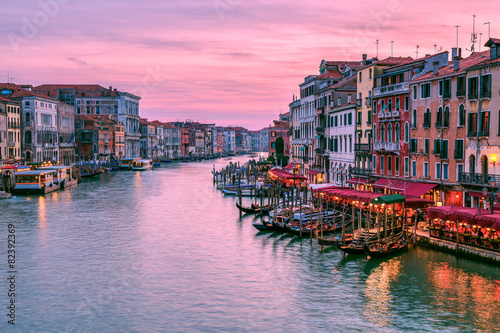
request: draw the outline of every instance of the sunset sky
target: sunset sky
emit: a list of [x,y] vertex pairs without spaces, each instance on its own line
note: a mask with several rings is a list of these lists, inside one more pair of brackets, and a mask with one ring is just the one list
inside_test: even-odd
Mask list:
[[404,1],[400,0],[378,1],[318,1],[208,0],[128,1],[27,0],[20,2],[6,2],[2,4],[1,36],[2,40],[0,82],[6,82],[10,72],[11,81],[18,84],[67,83],[95,83],[141,95],[140,110],[142,117],[164,121],[191,119],[195,121],[225,125],[242,125],[250,129],[259,129],[269,125],[280,113],[288,111],[288,106],[305,76],[317,73],[321,60],[359,60],[364,52],[370,57],[376,56],[375,40],[380,39],[379,58],[390,56],[392,40],[395,56],[414,56],[417,44],[421,56],[438,50],[449,50],[456,45],[456,25],[459,25],[459,46],[463,48],[463,55],[469,55],[472,15],[476,14],[476,30],[483,46],[488,37],[488,26],[484,22],[491,22],[491,36],[500,38],[500,23],[493,20],[500,15],[500,1]]

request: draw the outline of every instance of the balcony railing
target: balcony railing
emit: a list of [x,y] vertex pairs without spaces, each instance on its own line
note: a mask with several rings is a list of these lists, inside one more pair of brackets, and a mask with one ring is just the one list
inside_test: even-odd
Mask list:
[[356,143],[354,149],[355,152],[360,153],[371,153],[371,145],[369,144]]
[[351,169],[351,174],[354,175],[367,176],[371,176],[372,172],[370,169],[354,168]]
[[448,92],[444,92],[443,94],[443,98],[446,99],[450,99],[451,97],[451,93],[449,90]]
[[483,91],[480,93],[480,97],[483,98],[491,98],[491,90],[487,91]]
[[437,121],[436,123],[435,121],[435,127],[437,128],[441,128],[442,126],[442,122],[441,121]]
[[315,131],[319,134],[324,134],[325,132],[325,128],[323,126],[319,126],[315,128]]
[[391,115],[393,117],[399,118],[400,116],[400,111],[393,111]]
[[468,98],[469,100],[473,99],[477,99],[478,97],[478,93],[476,92],[472,93],[468,93]]
[[371,96],[369,97],[365,97],[365,106],[370,107],[371,107],[372,103],[372,98]]
[[461,172],[463,173],[459,173],[459,182],[462,183],[476,185],[484,186],[485,185],[490,185],[490,182],[494,181],[496,185],[500,185],[500,175],[486,174],[473,173],[469,173]]
[[465,95],[465,90],[457,90],[456,95],[458,97],[466,96]]
[[14,141],[9,141],[8,143],[8,147],[15,147],[16,145]]
[[380,151],[380,150],[393,152],[400,151],[400,146],[399,142],[376,142],[372,145],[374,145],[374,150]]
[[478,133],[477,131],[477,136],[482,137],[488,137],[489,135],[489,131],[479,131]]
[[374,88],[373,92],[373,96],[379,96],[392,94],[396,93],[400,93],[409,92],[409,86],[408,82],[404,82],[402,83],[401,83],[390,85]]
[[325,154],[325,149],[323,148],[316,148],[315,150],[316,154],[321,155]]
[[477,136],[477,132],[467,132],[467,137],[476,137]]
[[423,128],[430,128],[430,122],[424,122],[423,124]]
[[24,149],[32,149],[33,146],[32,143],[25,143],[23,146]]

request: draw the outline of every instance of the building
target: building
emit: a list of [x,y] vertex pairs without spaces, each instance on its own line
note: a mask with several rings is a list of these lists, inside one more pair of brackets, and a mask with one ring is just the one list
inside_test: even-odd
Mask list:
[[130,93],[118,91],[110,86],[108,89],[96,84],[83,85],[79,84],[45,84],[33,88],[35,92],[42,94],[74,106],[76,115],[111,115],[115,121],[121,122],[124,126],[125,130],[125,158],[139,157],[140,151],[139,114],[139,105],[140,97]]
[[[21,112],[19,103],[0,97],[0,118],[4,119],[0,121],[0,140],[3,140],[3,149],[0,148],[0,161],[3,160],[21,160]],[[2,146],[0,142],[0,147]]]
[[274,120],[273,125],[269,129],[269,145],[268,151],[270,156],[276,156],[276,138],[282,138],[284,142],[284,150],[283,154],[287,156],[289,155],[290,147],[288,132],[289,132],[289,121],[284,121]]
[[[396,188],[388,184],[397,184],[393,181],[404,178],[409,179],[411,174],[409,150],[410,134],[409,112],[410,108],[410,82],[434,70],[448,65],[448,52],[443,52],[433,55],[429,55],[400,65],[384,68],[380,74],[375,77],[375,83],[372,96],[373,128],[373,139],[372,174],[379,178],[373,185],[378,188],[388,191],[406,192],[406,183]],[[421,91],[421,99],[429,98],[430,92],[425,85]],[[412,169],[417,167],[412,164]]]
[[75,136],[75,120],[74,107],[70,105],[61,102],[58,106],[57,111],[57,129],[58,135],[59,157],[59,161],[61,164],[68,165],[74,164],[76,161]]

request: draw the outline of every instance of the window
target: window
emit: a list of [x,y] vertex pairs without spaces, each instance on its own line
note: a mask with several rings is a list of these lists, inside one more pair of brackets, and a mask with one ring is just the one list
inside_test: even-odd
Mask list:
[[405,134],[405,142],[408,143],[409,141],[409,125],[407,121],[405,124],[404,132],[405,130],[404,136]]
[[445,109],[443,117],[443,127],[447,128],[449,127],[450,119],[450,113],[449,106],[446,106]]
[[399,158],[397,155],[395,158],[395,173],[397,177],[399,174]]
[[443,96],[443,80],[439,80],[441,81],[438,81],[438,95],[439,97]]
[[342,104],[341,99],[341,97],[338,97],[338,101],[337,106],[340,106]]
[[467,135],[468,137],[472,136],[476,136],[477,126],[477,113],[469,113],[468,116],[468,124]]
[[421,84],[420,87],[421,88],[420,97],[421,99],[430,98],[431,94],[430,89],[430,83],[423,83],[425,84]]
[[405,111],[409,110],[409,96],[405,96],[405,106],[404,110],[407,110]]
[[417,153],[418,149],[417,139],[416,138],[412,138],[410,141],[410,153]]
[[458,117],[457,126],[465,126],[465,108],[463,104],[462,103],[459,107]]
[[352,125],[352,113],[348,113],[347,118],[348,116],[348,125]]
[[416,160],[412,160],[412,177],[416,177],[417,175],[417,165]]
[[447,78],[449,79],[444,79],[443,84],[443,98],[448,99],[446,98],[451,98],[451,79]]
[[479,125],[479,131],[478,135],[481,136],[489,136],[489,111],[482,111]]
[[456,140],[455,141],[455,146],[454,157],[456,160],[460,160],[464,159],[464,140],[462,139],[458,139]]
[[384,161],[384,156],[380,156],[380,174],[384,174],[385,170]]
[[435,163],[435,178],[437,179],[441,179],[441,164],[439,163]]
[[392,158],[393,157],[389,156],[387,158],[387,167],[388,171],[387,174],[390,175],[391,175],[392,171]]
[[431,113],[429,108],[427,108],[424,114],[424,119],[423,126],[424,128],[428,128],[430,127],[431,119]]
[[440,158],[443,159],[448,159],[448,140],[441,140],[440,154]]
[[385,142],[385,128],[384,124],[381,124],[380,135],[380,142]]
[[377,113],[377,102],[375,101],[374,100],[372,108],[374,113]]
[[436,115],[436,122],[435,124],[436,128],[441,127],[442,127],[443,114],[442,107],[439,107],[437,112]]
[[367,116],[367,125],[371,125],[372,123],[372,111],[368,111]]
[[491,96],[491,74],[481,75],[480,86],[480,97],[483,98],[490,98]]
[[372,70],[370,67],[369,72],[369,80],[373,79],[372,78]]
[[429,154],[429,138],[424,138],[424,152],[425,154]]
[[448,172],[448,165],[447,163],[443,163],[442,166],[442,171],[443,175],[442,175],[444,180],[448,180],[449,177]]
[[409,173],[409,157],[405,157],[404,160],[404,169],[405,175],[406,177]]
[[460,178],[460,174],[463,173],[463,164],[457,164],[457,172],[456,179],[458,182]]
[[362,123],[362,114],[361,112],[357,112],[357,124],[359,127]]
[[424,162],[423,165],[423,177],[425,178],[429,178],[429,175],[428,162]]
[[412,113],[412,129],[416,129],[417,127],[417,111],[415,108]]
[[465,76],[461,76],[457,77],[457,90],[456,97],[465,96]]
[[360,72],[359,75],[359,82],[362,82],[362,72]]
[[352,99],[351,98],[351,94],[348,94],[348,101],[346,102],[350,103]]
[[372,168],[373,172],[376,172],[376,163],[377,157],[375,154],[372,159]]
[[477,99],[478,97],[478,77],[473,77],[468,79],[468,99]]
[[414,85],[413,88],[413,92],[412,96],[413,98],[411,99],[416,100],[417,98],[417,85]]
[[392,142],[392,126],[389,122],[387,130],[387,142]]
[[337,114],[334,118],[334,127],[337,127],[338,125],[338,118]]
[[434,139],[434,154],[436,155],[440,155],[441,149],[441,140],[439,139]]
[[396,100],[395,111],[400,111],[400,97],[397,97]]
[[395,128],[395,142],[399,142],[400,140],[400,127],[399,123],[396,123]]
[[373,134],[374,142],[378,142],[377,139],[377,126],[375,123],[373,126]]

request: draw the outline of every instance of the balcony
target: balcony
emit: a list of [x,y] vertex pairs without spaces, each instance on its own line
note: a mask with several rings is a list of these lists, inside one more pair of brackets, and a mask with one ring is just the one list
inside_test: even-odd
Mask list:
[[455,149],[454,152],[454,159],[457,160],[463,160],[464,158],[464,152],[463,150],[459,150]]
[[30,143],[25,143],[23,146],[24,149],[32,149],[33,147],[34,146]]
[[385,113],[381,112],[377,114],[378,118],[381,119],[385,118]]
[[477,136],[480,137],[488,137],[489,135],[489,131],[479,131],[478,133],[477,131]]
[[379,97],[387,95],[405,93],[409,92],[409,84],[408,82],[404,82],[402,83],[401,83],[390,85],[379,87],[373,89],[373,96],[375,96]]
[[9,141],[8,143],[8,147],[15,147],[16,145],[14,141]]
[[391,114],[392,117],[399,118],[400,116],[400,111],[393,111]]
[[378,151],[395,152],[399,152],[400,150],[400,146],[399,142],[376,142],[372,145],[374,145],[374,150]]
[[33,121],[26,121],[23,123],[23,127],[26,128],[33,127]]
[[442,126],[442,122],[438,121],[440,122],[435,122],[435,127],[437,128],[441,128]]
[[325,128],[323,126],[319,126],[315,128],[316,133],[319,134],[324,135],[325,131]]
[[351,174],[354,176],[371,176],[372,172],[370,169],[354,168],[351,169]]
[[450,99],[451,97],[451,91],[446,91],[448,92],[444,92],[442,97],[444,98],[442,99]]
[[316,154],[320,155],[324,155],[325,153],[325,149],[323,148],[316,148],[315,150]]
[[487,174],[471,173],[459,173],[459,182],[464,184],[477,185],[481,186],[490,185],[490,181],[494,181],[496,185],[500,184],[500,175]]
[[372,103],[372,98],[371,96],[369,97],[365,97],[365,106],[367,107],[371,107]]
[[487,91],[481,91],[480,96],[482,98],[491,98],[491,90]]
[[477,136],[477,132],[467,132],[467,137],[476,137]]
[[461,97],[465,96],[465,90],[457,90],[456,95],[457,97]]
[[468,95],[468,99],[470,100],[474,100],[478,98],[478,93],[476,92],[469,92]]
[[356,143],[354,149],[355,152],[358,153],[371,153],[371,146],[370,144],[366,144]]

